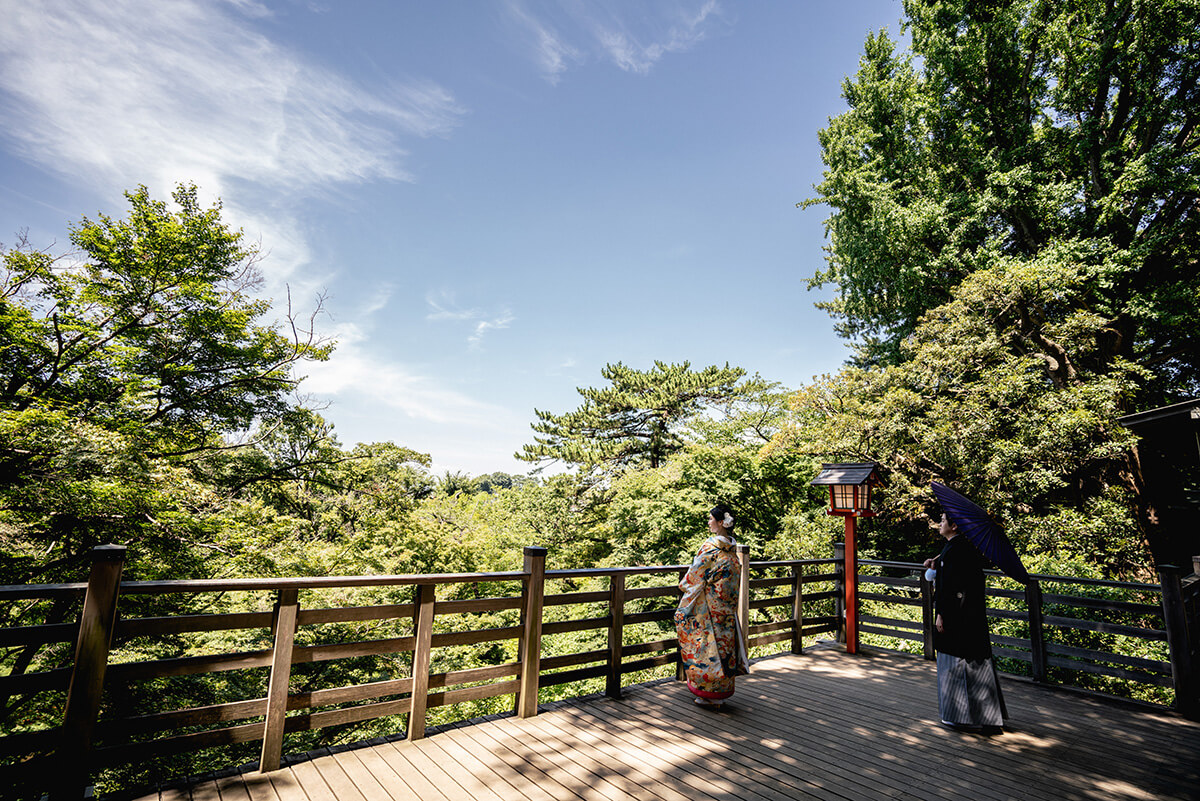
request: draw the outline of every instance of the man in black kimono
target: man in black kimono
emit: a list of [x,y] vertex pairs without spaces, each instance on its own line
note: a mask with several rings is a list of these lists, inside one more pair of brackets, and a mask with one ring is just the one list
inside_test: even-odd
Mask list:
[[970,541],[959,533],[953,521],[944,514],[938,530],[947,541],[940,555],[925,561],[925,566],[933,573],[935,612],[934,646],[937,652],[939,711],[942,723],[950,727],[973,731],[998,732],[1003,724],[1003,704],[992,656],[986,613],[984,558]]

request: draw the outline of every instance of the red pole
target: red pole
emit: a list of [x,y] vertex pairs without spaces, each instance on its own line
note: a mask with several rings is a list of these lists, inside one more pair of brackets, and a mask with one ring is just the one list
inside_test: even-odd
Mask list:
[[858,650],[857,610],[856,595],[857,584],[856,529],[855,517],[847,514],[845,521],[844,583],[845,589],[846,641],[846,653],[855,654]]

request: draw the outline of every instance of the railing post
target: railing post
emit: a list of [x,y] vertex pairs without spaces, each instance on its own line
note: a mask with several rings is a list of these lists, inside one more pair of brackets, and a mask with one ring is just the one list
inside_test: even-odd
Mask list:
[[802,565],[798,563],[794,567],[793,586],[793,625],[792,654],[803,654],[803,584]]
[[925,576],[923,571],[920,576],[920,586],[922,617],[923,645],[923,656],[927,661],[936,659],[934,644],[934,625],[935,617],[933,592],[934,586]]
[[527,545],[524,549],[524,563],[523,570],[529,574],[523,595],[523,634],[519,644],[519,661],[521,665],[520,687],[516,699],[516,714],[522,718],[536,716],[538,708],[538,695],[540,676],[540,654],[544,592],[546,548]]
[[1173,565],[1159,565],[1157,569],[1162,589],[1162,601],[1177,710],[1188,718],[1200,719],[1200,691],[1196,676],[1196,667],[1193,663],[1191,636],[1200,636],[1189,632],[1189,624],[1184,606],[1182,581],[1183,569]]
[[116,618],[116,607],[126,548],[119,545],[103,545],[92,549],[92,563],[80,618],[75,651],[75,658],[67,695],[60,741],[54,769],[55,777],[50,794],[52,801],[77,801],[83,797],[90,778],[93,729],[99,712],[109,651]]
[[742,640],[746,645],[747,653],[750,647],[749,640],[750,588],[749,584],[750,566],[750,546],[738,544],[735,548],[739,558],[740,569],[739,582],[738,623],[740,627]]
[[1028,614],[1029,634],[1031,653],[1031,671],[1032,679],[1036,682],[1046,682],[1048,677],[1047,668],[1047,657],[1043,618],[1043,602],[1040,582],[1036,580],[1030,580],[1025,586],[1025,594]]
[[834,544],[835,574],[835,595],[833,601],[833,609],[837,627],[836,641],[840,643],[846,643],[845,589],[846,585],[845,564],[845,543],[839,542]]
[[414,645],[411,675],[412,680],[407,737],[410,742],[425,737],[426,716],[431,658],[431,644],[436,594],[434,584],[417,584],[415,592],[414,607]]
[[624,622],[625,588],[625,574],[616,572],[611,578],[610,597],[609,601],[610,611],[610,620],[608,634],[608,673],[606,679],[606,695],[613,698],[621,698],[622,676],[621,672]]
[[281,762],[295,633],[298,614],[298,589],[280,589],[273,612],[272,627],[274,638],[264,731],[259,767],[261,773],[271,772],[279,769]]

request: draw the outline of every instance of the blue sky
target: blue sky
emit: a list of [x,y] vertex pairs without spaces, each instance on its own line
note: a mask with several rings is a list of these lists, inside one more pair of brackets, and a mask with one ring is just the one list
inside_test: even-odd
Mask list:
[[35,246],[66,245],[68,223],[98,212],[124,215],[123,191],[142,183],[164,199],[178,181],[195,182],[205,198],[222,198],[226,219],[263,247],[267,295],[303,310],[325,295],[319,330],[340,343],[329,363],[308,367],[302,390],[323,404],[343,444],[388,440],[432,454],[435,470],[526,472],[531,466],[510,458],[530,437],[535,408],[562,413],[579,405],[575,387],[600,385],[602,365],[615,361],[646,369],[655,361],[737,365],[794,389],[838,368],[848,353],[805,281],[823,265],[823,208],[796,209],[821,176],[817,131],[844,108],[839,85],[855,72],[868,30],[899,34],[899,0],[734,2],[730,0],[426,2],[259,0],[43,0],[6,4],[0,35],[0,243],[26,228]]

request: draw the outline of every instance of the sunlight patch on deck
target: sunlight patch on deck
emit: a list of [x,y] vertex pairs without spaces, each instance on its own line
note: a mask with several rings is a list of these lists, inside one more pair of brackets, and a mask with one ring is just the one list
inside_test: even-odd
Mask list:
[[1132,801],[1155,801],[1161,797],[1125,781],[1114,779],[1093,782],[1093,786],[1105,798],[1115,800],[1120,799],[1128,799]]

